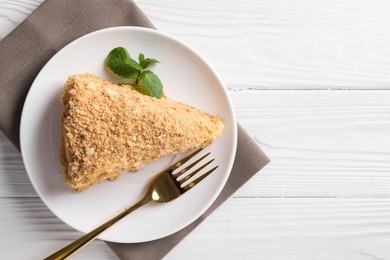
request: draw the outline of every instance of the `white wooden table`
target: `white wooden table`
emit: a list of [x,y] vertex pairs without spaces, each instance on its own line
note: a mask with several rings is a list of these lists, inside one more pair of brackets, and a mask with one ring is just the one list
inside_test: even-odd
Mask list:
[[[194,47],[210,60],[225,80],[234,103],[238,119],[271,158],[272,162],[240,190],[171,252],[165,259],[351,259],[355,260],[390,259],[390,0],[281,0],[277,1],[267,0],[186,0],[136,0],[158,29],[180,38]],[[61,222],[48,210],[37,196],[26,175],[20,155],[4,136],[0,133],[0,259],[37,259],[77,238],[81,235]],[[4,37],[38,6],[42,0],[0,0],[0,40]],[[75,259],[117,259],[103,242],[95,241],[78,255]]]

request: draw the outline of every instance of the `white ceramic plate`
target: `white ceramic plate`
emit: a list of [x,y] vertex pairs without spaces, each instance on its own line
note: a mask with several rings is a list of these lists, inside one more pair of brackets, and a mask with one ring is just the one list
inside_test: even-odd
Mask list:
[[[141,198],[150,179],[174,160],[173,155],[146,166],[137,173],[125,173],[114,182],[108,181],[93,187],[82,193],[76,193],[66,185],[59,160],[60,128],[60,116],[62,107],[59,102],[59,97],[68,75],[90,72],[112,81],[119,81],[104,65],[107,54],[114,48],[120,46],[125,47],[133,58],[137,58],[140,51],[149,57],[158,59],[161,63],[151,68],[161,79],[166,94],[173,99],[198,108],[211,114],[220,116],[224,121],[226,128],[223,136],[207,149],[216,160],[212,165],[220,165],[217,171],[207,178],[194,189],[172,202],[158,205],[146,205],[136,211],[104,233],[99,238],[108,241],[129,243],[153,240],[169,235],[185,227],[201,215],[209,207],[219,194],[227,180],[233,163],[236,147],[236,123],[231,101],[224,85],[214,69],[193,49],[179,40],[158,31],[134,27],[115,27],[94,32],[79,38],[62,49],[44,66],[32,85],[24,105],[21,122],[20,137],[23,160],[32,184],[41,198],[47,206],[58,218],[79,231],[88,232],[112,217]],[[177,159],[183,155],[176,155]]]

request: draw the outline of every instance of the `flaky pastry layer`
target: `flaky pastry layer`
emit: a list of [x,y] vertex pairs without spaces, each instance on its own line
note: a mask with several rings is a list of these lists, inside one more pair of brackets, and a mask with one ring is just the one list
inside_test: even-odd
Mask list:
[[157,160],[162,157],[186,151],[198,147],[204,147],[210,145],[215,139],[223,134],[224,123],[219,117],[210,115],[190,106],[175,101],[165,97],[158,99],[144,95],[136,91],[130,86],[120,86],[109,82],[103,79],[88,73],[69,77],[66,83],[60,100],[63,105],[61,159],[67,183],[76,191],[81,191],[107,179],[113,180],[125,172],[136,171],[146,164]]

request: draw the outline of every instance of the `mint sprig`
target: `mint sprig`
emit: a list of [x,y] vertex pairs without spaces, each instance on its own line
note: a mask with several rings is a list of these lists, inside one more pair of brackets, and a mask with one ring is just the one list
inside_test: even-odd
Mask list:
[[139,55],[139,63],[142,68],[145,69],[150,66],[154,64],[159,63],[159,61],[155,59],[147,58],[145,59],[144,55],[141,52]]
[[145,69],[150,66],[159,62],[158,60],[149,58],[145,58],[144,54],[140,53],[138,59],[139,63],[133,59],[125,48],[121,47],[117,47],[112,50],[108,55],[107,60],[107,64],[110,69],[116,74],[125,78],[135,80],[134,86],[136,90],[143,94],[158,98],[161,98],[163,94],[163,86],[158,76],[151,71]]

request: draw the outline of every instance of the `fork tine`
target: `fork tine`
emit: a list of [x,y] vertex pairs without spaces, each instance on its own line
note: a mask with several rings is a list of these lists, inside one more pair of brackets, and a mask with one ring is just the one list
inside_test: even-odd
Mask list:
[[204,168],[212,162],[215,160],[213,159],[209,161],[208,162],[201,166],[200,167],[189,174],[185,176],[185,177],[180,180],[176,180],[181,184],[188,180],[189,179]]
[[172,176],[176,178],[180,177],[180,176],[186,172],[198,163],[210,154],[210,152],[208,153],[197,160],[191,164],[189,165],[185,168],[181,170],[176,173],[173,173]]
[[220,166],[217,166],[213,168],[204,174],[187,185],[182,188],[183,190],[187,191],[203,180],[205,178],[218,168]]
[[167,172],[171,172],[175,170],[181,166],[186,162],[189,160],[201,151],[204,149],[202,148],[200,148],[198,149],[192,153],[176,162],[170,166],[166,169],[163,171]]

